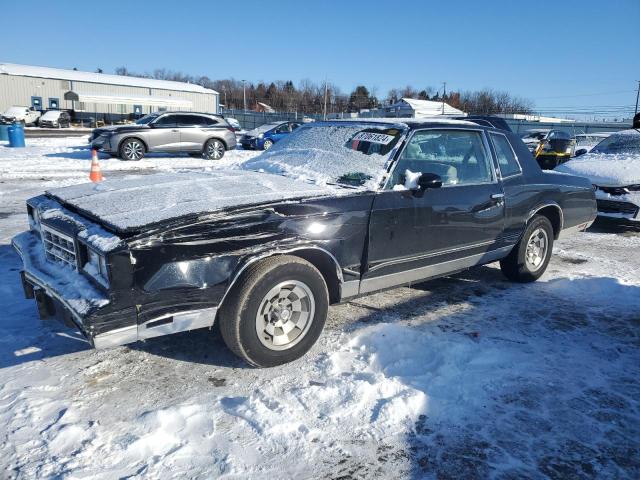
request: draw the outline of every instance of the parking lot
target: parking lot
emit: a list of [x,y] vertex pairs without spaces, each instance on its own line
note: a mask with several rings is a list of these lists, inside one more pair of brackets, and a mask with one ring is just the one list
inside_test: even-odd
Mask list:
[[[588,231],[558,240],[549,268],[539,282],[521,285],[507,282],[495,264],[437,280],[382,292],[330,308],[327,329],[309,354],[294,363],[271,369],[254,370],[228,352],[216,331],[198,330],[108,350],[92,350],[79,334],[55,322],[39,320],[33,301],[24,300],[19,280],[20,260],[10,247],[10,238],[28,227],[24,201],[47,188],[86,182],[91,161],[86,138],[30,138],[25,149],[0,148],[0,413],[0,466],[8,478],[124,478],[136,475],[144,478],[189,477],[255,478],[276,475],[283,478],[374,478],[382,475],[448,478],[638,478],[640,474],[640,274],[640,228],[598,220]],[[259,153],[235,149],[218,162],[185,156],[151,155],[136,163],[101,157],[101,168],[107,180],[164,171],[231,168]]]

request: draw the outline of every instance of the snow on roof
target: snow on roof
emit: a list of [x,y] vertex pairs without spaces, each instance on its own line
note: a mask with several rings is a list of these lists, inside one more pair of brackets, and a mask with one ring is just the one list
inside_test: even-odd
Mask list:
[[404,107],[403,103],[410,106],[415,113],[415,117],[425,117],[445,115],[464,115],[464,112],[449,105],[443,102],[438,101],[411,99],[413,98],[403,98],[398,102],[387,108],[400,108]]
[[456,125],[464,125],[477,126],[477,124],[471,121],[448,118],[446,116],[424,118],[402,117],[369,117],[327,120],[327,122],[341,122],[352,123],[357,122],[386,123],[407,127],[411,124],[422,123],[447,124]]
[[6,63],[0,63],[0,74],[41,78],[58,79],[75,81],[139,87],[170,90],[212,94],[219,93],[196,84],[172,81],[145,78],[79,71],[47,67],[34,66]]

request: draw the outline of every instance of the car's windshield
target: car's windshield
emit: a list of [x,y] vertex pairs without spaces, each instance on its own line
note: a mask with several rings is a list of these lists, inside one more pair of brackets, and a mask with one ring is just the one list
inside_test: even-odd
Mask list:
[[148,124],[154,120],[160,115],[156,114],[149,114],[135,121],[136,124],[143,125]]
[[596,153],[615,154],[640,154],[640,132],[633,130],[631,131],[613,134],[601,142],[592,149],[592,152]]
[[362,122],[346,123],[318,123],[301,127],[261,155],[244,163],[243,168],[251,170],[262,170],[272,173],[281,174],[321,184],[333,184],[370,189],[374,189],[378,187],[385,172],[385,167],[391,156],[392,151],[405,131],[403,127],[392,124],[388,125]]
[[41,119],[42,120],[53,120],[57,119],[60,115],[61,112],[59,111],[48,111],[46,112],[45,112]]

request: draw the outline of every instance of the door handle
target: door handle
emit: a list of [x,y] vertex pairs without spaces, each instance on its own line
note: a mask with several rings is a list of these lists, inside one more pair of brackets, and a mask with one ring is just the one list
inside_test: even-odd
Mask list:
[[500,200],[504,199],[505,196],[504,193],[493,193],[495,194],[491,194],[490,198],[493,200]]
[[172,129],[172,132],[179,132],[179,130],[177,129]]

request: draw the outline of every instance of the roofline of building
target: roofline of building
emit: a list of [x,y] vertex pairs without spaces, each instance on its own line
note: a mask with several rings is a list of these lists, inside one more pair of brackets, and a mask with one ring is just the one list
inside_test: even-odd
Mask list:
[[[220,95],[217,91],[203,87],[197,84],[168,80],[100,73],[40,66],[9,63],[5,62],[0,62],[0,75],[31,77],[31,78],[54,79],[100,84],[107,84],[143,88],[149,88],[194,93],[213,94]],[[49,75],[39,75],[36,73],[30,73],[20,72],[16,73],[3,71],[4,66],[8,67],[22,68],[45,69]],[[96,79],[81,79],[73,78],[76,74],[85,75],[93,75]],[[186,85],[200,87],[197,89],[191,88],[185,90]],[[141,85],[141,83],[157,84],[157,86],[145,85]]]

